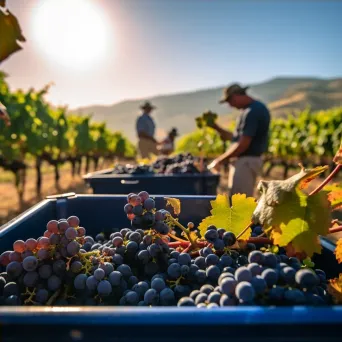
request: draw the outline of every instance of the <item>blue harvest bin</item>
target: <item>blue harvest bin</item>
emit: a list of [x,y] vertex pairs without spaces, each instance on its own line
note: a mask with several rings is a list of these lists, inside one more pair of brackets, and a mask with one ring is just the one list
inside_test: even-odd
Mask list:
[[[144,341],[149,342],[170,341],[195,341],[206,342],[210,340],[219,341],[294,341],[340,341],[340,329],[342,322],[342,306],[326,307],[238,307],[210,309],[189,308],[108,307],[67,307],[61,308],[33,307],[0,307],[0,333],[2,342],[23,340],[48,341],[123,341],[127,342]],[[123,207],[126,202],[126,196],[104,195],[78,195],[70,194],[51,197],[41,202],[15,219],[0,228],[0,252],[11,249],[13,241],[17,239],[38,238],[43,232],[48,220],[77,215],[90,235],[103,231],[111,232],[128,226],[129,222],[123,212]],[[196,224],[209,214],[211,196],[177,196],[182,202],[181,222],[192,221]],[[341,272],[333,254],[334,246],[329,240],[321,238],[323,253],[314,260],[317,266],[327,271],[328,277],[336,276]],[[166,203],[162,196],[156,196],[157,207],[164,208]]]
[[94,194],[127,194],[132,192],[135,193],[146,189],[151,193],[163,195],[171,195],[175,194],[182,195],[216,195],[220,179],[220,175],[210,174],[181,174],[165,175],[161,174],[143,175],[131,175],[125,174],[123,175],[113,174],[111,169],[108,169],[86,174],[83,178],[88,185],[89,184],[92,189]]

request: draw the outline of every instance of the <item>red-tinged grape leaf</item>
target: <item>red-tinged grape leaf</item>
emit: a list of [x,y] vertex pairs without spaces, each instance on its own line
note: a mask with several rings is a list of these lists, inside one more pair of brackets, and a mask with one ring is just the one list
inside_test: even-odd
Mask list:
[[175,198],[164,197],[166,198],[163,198],[167,201],[166,206],[171,206],[173,208],[174,212],[175,215],[179,215],[181,211],[181,203],[179,199]]
[[[301,171],[300,173],[297,174],[300,179],[298,185],[299,189],[306,189],[311,181],[317,177],[320,174],[328,169],[328,166],[320,166],[316,167],[313,169],[305,169],[301,164]],[[301,173],[302,173],[303,176],[301,176]]]
[[340,273],[338,278],[330,279],[327,287],[327,291],[332,297],[335,304],[341,304],[342,302],[342,273],[341,275]]
[[[335,186],[332,186],[330,191],[328,194],[328,199],[330,202],[332,210],[335,210],[342,209],[342,187],[337,185],[333,185]],[[328,187],[327,187],[323,189],[326,190],[327,190]]]
[[339,149],[335,155],[333,159],[333,161],[337,164],[338,164],[342,165],[342,139],[341,142]]
[[[219,194],[214,201],[211,201],[212,210],[211,211],[211,216],[203,219],[198,228],[203,237],[209,225],[214,225],[218,228],[223,228],[227,231],[231,231],[237,236],[247,227],[250,222],[250,218],[256,206],[256,202],[254,198],[248,197],[244,194],[236,194],[232,196],[232,205],[231,207],[227,195],[223,195]],[[249,227],[239,239],[246,240],[251,236],[251,230]]]
[[342,263],[342,239],[339,239],[336,244],[335,252],[334,253],[336,257],[336,260],[340,263]]

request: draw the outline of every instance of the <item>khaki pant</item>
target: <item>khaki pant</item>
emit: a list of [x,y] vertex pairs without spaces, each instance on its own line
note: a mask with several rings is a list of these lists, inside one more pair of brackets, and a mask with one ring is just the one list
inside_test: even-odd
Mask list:
[[143,138],[141,138],[140,140],[139,138],[138,146],[141,158],[149,158],[151,153],[152,154],[157,155],[158,153],[156,143],[151,140]]
[[230,196],[239,193],[245,194],[248,196],[253,196],[254,192],[254,189],[257,177],[261,174],[262,168],[262,161],[261,157],[247,156],[243,156],[230,163],[229,168],[228,183],[228,187],[230,191]]

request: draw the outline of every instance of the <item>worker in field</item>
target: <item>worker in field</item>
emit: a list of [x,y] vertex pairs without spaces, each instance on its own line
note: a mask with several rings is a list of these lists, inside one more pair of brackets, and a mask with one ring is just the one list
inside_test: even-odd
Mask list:
[[268,144],[270,120],[270,114],[265,104],[253,98],[246,93],[247,87],[242,87],[238,84],[233,84],[224,89],[223,97],[220,101],[221,104],[226,103],[232,107],[239,109],[241,112],[237,119],[235,131],[231,132],[219,127],[215,122],[211,125],[220,135],[224,141],[231,139],[232,143],[226,152],[214,160],[208,167],[218,171],[225,162],[229,161],[229,172],[228,187],[231,195],[238,193],[242,193],[248,196],[253,196],[256,180],[262,171],[262,155],[268,150]]
[[138,138],[138,147],[140,154],[141,158],[148,158],[152,155],[157,155],[158,153],[157,147],[158,143],[154,137],[155,131],[155,124],[153,119],[151,116],[152,111],[156,108],[148,102],[145,102],[140,108],[142,111],[141,115],[137,118],[136,127]]
[[161,141],[159,146],[158,149],[162,155],[169,155],[174,152],[175,146],[174,148],[174,143],[175,139],[178,135],[178,132],[176,128],[171,128],[173,129],[169,132],[167,137],[162,141]]

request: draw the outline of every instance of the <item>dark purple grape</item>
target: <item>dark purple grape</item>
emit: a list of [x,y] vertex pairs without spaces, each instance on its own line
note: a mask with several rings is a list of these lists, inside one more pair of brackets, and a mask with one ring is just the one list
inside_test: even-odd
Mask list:
[[124,207],[124,210],[126,214],[130,214],[133,213],[133,206],[131,204],[127,203]]
[[47,279],[51,276],[52,272],[52,267],[50,265],[46,264],[41,266],[40,266],[38,270],[39,276],[43,279]]
[[83,227],[78,227],[77,232],[78,237],[82,237],[85,236],[86,232],[86,229]]
[[3,252],[0,256],[0,265],[6,266],[10,263],[9,256],[11,252],[12,251],[7,251]]
[[143,204],[144,208],[149,211],[155,208],[155,201],[151,198],[149,198],[145,200]]
[[36,257],[34,256],[30,256],[28,257],[27,257],[23,260],[22,265],[25,271],[30,272],[35,271],[38,265],[38,261]]
[[37,248],[40,249],[47,249],[50,245],[49,238],[45,237],[41,237],[38,241],[37,244]]
[[160,221],[164,220],[165,216],[163,212],[159,211],[156,211],[155,215],[155,219],[156,221]]
[[209,230],[207,230],[204,236],[205,239],[210,242],[215,242],[215,240],[219,238],[217,230],[211,229]]
[[82,270],[83,266],[81,262],[79,261],[73,261],[71,264],[70,268],[73,273],[78,273]]
[[52,233],[49,239],[49,241],[51,245],[55,245],[59,244],[60,240],[60,236],[57,234],[53,233],[53,235]]
[[21,262],[22,260],[22,258],[21,253],[15,252],[14,251],[9,254],[9,258],[10,262],[14,261]]
[[32,251],[36,249],[37,245],[37,240],[36,240],[32,238],[31,238],[27,240],[26,239],[25,245],[26,249]]
[[32,272],[27,272],[24,277],[23,280],[24,285],[27,287],[34,287],[38,281],[39,277],[38,273],[34,271]]
[[11,278],[15,278],[19,277],[23,270],[22,264],[21,263],[16,261],[11,261],[6,267],[6,271],[9,277],[10,276]]
[[54,220],[52,220],[48,222],[46,228],[49,232],[56,234],[59,232],[58,225],[58,221]]
[[65,237],[69,240],[73,240],[78,236],[77,231],[75,228],[71,227],[69,227],[65,232]]
[[137,216],[141,216],[143,213],[143,207],[142,205],[138,205],[134,207],[133,206],[132,213]]
[[78,217],[76,216],[70,216],[67,220],[68,223],[70,227],[71,227],[75,228],[79,226],[80,221]]
[[96,269],[94,273],[94,277],[99,281],[103,279],[104,279],[105,275],[105,271],[101,268],[97,268],[99,269]]
[[37,254],[37,258],[40,260],[45,260],[50,258],[50,254],[49,250],[45,249],[42,249],[38,250]]
[[78,242],[74,240],[70,242],[67,246],[67,251],[70,256],[74,256],[79,252],[80,248],[80,246]]
[[230,232],[226,232],[224,233],[222,238],[225,245],[225,246],[229,246],[227,247],[234,245],[236,241],[236,237],[234,233]]
[[48,285],[48,289],[51,291],[57,291],[60,287],[62,283],[60,278],[59,277],[55,275],[51,275],[48,279],[47,283]]
[[14,282],[8,282],[4,287],[3,291],[3,295],[5,298],[14,295],[19,295],[19,289],[18,285]]
[[16,252],[21,253],[25,251],[26,249],[25,242],[22,240],[18,240],[13,243],[13,250]]
[[141,191],[138,195],[141,199],[143,202],[147,200],[149,198],[149,194],[145,191]]
[[49,295],[48,291],[45,289],[39,289],[36,293],[35,301],[42,305],[46,303],[48,301]]
[[53,264],[53,271],[56,275],[61,276],[65,273],[66,269],[66,263],[62,260],[56,260]]
[[64,234],[67,229],[69,228],[69,224],[67,220],[63,219],[61,220],[59,220],[58,223],[59,232],[62,234]]

